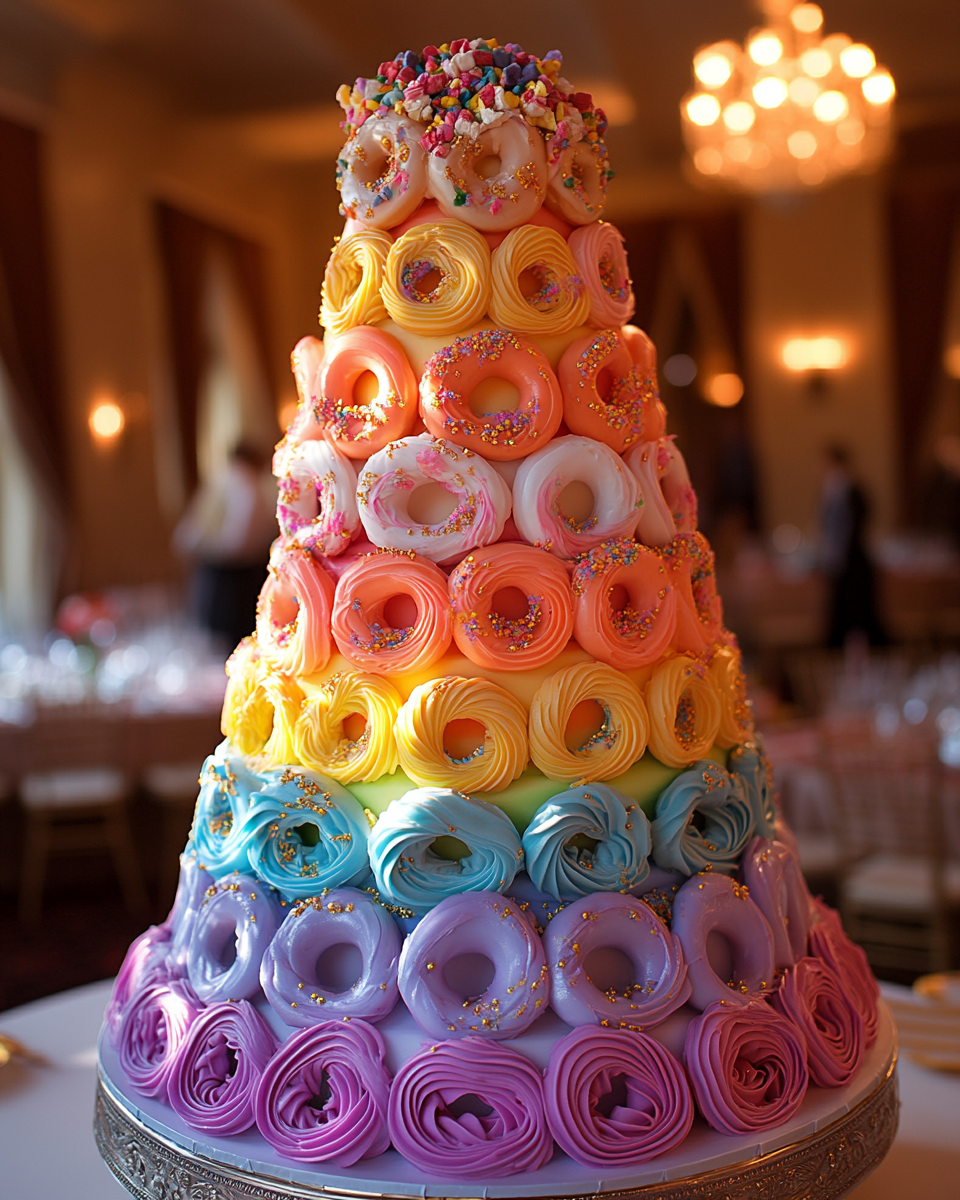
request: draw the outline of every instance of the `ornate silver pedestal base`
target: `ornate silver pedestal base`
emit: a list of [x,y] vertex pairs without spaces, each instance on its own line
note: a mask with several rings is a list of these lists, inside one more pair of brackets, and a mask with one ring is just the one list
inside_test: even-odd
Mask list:
[[[601,1193],[605,1200],[806,1200],[838,1200],[854,1188],[882,1159],[892,1143],[898,1124],[898,1090],[894,1063],[882,1081],[861,1103],[823,1130],[789,1146],[746,1163],[661,1184]],[[306,1186],[243,1172],[187,1152],[152,1131],[131,1114],[99,1084],[94,1126],[98,1147],[110,1170],[137,1200],[337,1200],[372,1200],[370,1193],[350,1191],[338,1187]],[[385,1192],[376,1200],[410,1200]],[[598,1200],[595,1194],[588,1197],[567,1197],[563,1200]]]

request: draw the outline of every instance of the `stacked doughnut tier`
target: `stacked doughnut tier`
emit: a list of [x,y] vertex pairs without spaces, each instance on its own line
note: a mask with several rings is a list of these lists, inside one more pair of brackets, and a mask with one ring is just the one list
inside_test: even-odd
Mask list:
[[539,59],[513,44],[460,41],[403,53],[340,94],[348,140],[337,162],[345,229],[327,264],[321,311],[324,339],[303,338],[291,357],[301,403],[275,455],[279,531],[253,632],[230,657],[221,744],[205,763],[173,913],[131,946],[107,1016],[104,1043],[112,1074],[203,1136],[259,1138],[284,1160],[332,1170],[394,1152],[429,1177],[476,1182],[540,1170],[563,1155],[590,1171],[626,1170],[671,1154],[698,1128],[736,1139],[795,1122],[809,1090],[854,1087],[878,1031],[877,990],[862,953],[845,938],[837,916],[808,895],[754,727],[735,639],[723,626],[711,547],[697,527],[697,501],[658,394],[654,345],[630,320],[635,304],[621,235],[601,217],[609,176],[602,111],[565,81],[557,51]]

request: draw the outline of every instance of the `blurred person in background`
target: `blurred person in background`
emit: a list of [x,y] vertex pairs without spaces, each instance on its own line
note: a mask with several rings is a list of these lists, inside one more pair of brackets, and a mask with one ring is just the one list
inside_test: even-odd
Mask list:
[[852,473],[849,451],[842,445],[832,445],[825,449],[825,467],[820,506],[820,565],[829,582],[827,645],[831,647],[843,647],[853,633],[865,639],[872,646],[886,645],[887,639],[877,615],[875,571],[867,550],[865,538],[869,517],[869,504],[866,494]]
[[223,641],[229,650],[254,629],[257,599],[265,578],[271,543],[276,534],[276,485],[268,471],[268,456],[255,444],[242,440],[233,450],[228,460],[199,487],[174,533],[174,548],[183,556],[194,561],[191,595],[193,613],[201,625]]

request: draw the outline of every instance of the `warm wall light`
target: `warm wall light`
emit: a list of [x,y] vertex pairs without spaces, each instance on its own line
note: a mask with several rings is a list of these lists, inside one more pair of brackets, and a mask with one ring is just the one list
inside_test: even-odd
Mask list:
[[703,388],[705,398],[711,403],[719,407],[733,407],[740,401],[744,392],[744,385],[740,376],[735,373],[720,373],[714,375],[707,380]]
[[944,369],[949,376],[954,379],[960,380],[960,342],[949,347],[944,351],[943,362]]
[[96,440],[103,443],[110,443],[116,440],[122,432],[125,424],[125,416],[123,411],[115,402],[108,400],[101,400],[94,403],[89,414],[88,423],[91,433]]
[[847,357],[845,345],[839,338],[828,336],[813,338],[792,338],[784,343],[781,350],[782,363],[791,371],[822,371],[838,369],[845,364]]

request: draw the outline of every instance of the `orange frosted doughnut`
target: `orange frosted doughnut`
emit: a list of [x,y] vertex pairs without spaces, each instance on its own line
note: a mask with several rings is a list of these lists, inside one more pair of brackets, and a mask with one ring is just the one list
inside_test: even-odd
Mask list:
[[[453,637],[460,651],[476,665],[492,670],[533,670],[548,664],[567,644],[573,628],[573,609],[570,583],[566,570],[553,554],[524,544],[502,542],[470,554],[450,575],[449,590],[454,613]],[[509,589],[516,596],[502,595]]]
[[603,442],[618,453],[644,437],[649,414],[657,421],[656,405],[660,402],[655,384],[636,364],[617,330],[607,329],[599,333],[576,339],[565,352],[559,364],[558,373],[563,399],[564,421],[572,432]]
[[257,605],[256,637],[264,656],[280,671],[290,675],[304,675],[323,669],[331,654],[330,616],[334,598],[334,582],[307,549],[282,546],[272,554],[267,578],[261,590]]
[[644,437],[647,441],[661,438],[666,432],[667,411],[660,398],[657,384],[656,369],[657,358],[655,345],[646,332],[634,325],[627,324],[621,330],[621,337],[626,345],[636,366],[640,369],[643,376],[651,380],[655,398],[645,413]]
[[613,539],[602,543],[579,558],[573,574],[573,590],[575,598],[575,635],[582,648],[609,665],[625,669],[641,667],[658,659],[671,644],[677,620],[677,593],[661,555],[629,539]]
[[[433,355],[426,363],[420,385],[421,408],[426,428],[435,438],[448,437],[488,459],[507,460],[523,457],[551,439],[563,417],[559,385],[547,358],[538,348],[517,334],[501,329],[487,329],[460,338]],[[474,412],[470,402],[474,389],[486,379],[503,379],[517,386],[521,395],[515,409],[484,413]]]
[[358,559],[348,567],[337,584],[332,620],[333,637],[342,655],[359,668],[378,674],[423,670],[442,657],[450,644],[452,620],[445,573],[429,560],[413,553],[384,550]]
[[707,540],[701,532],[677,535],[672,545],[661,551],[675,566],[677,576],[689,581],[689,594],[700,637],[705,645],[710,645],[723,635],[723,619],[722,602],[716,588],[715,567],[715,556]]
[[635,304],[623,236],[611,223],[595,222],[575,229],[569,238],[569,247],[580,270],[590,304],[590,323],[602,329],[624,325],[633,315]]
[[[394,337],[374,327],[362,325],[353,327],[333,340],[320,370],[317,437],[321,432],[349,458],[366,459],[389,443],[410,433],[417,418],[417,380],[401,345]],[[366,371],[375,375],[378,383],[378,394],[367,403],[356,400],[354,390],[359,379]]]

